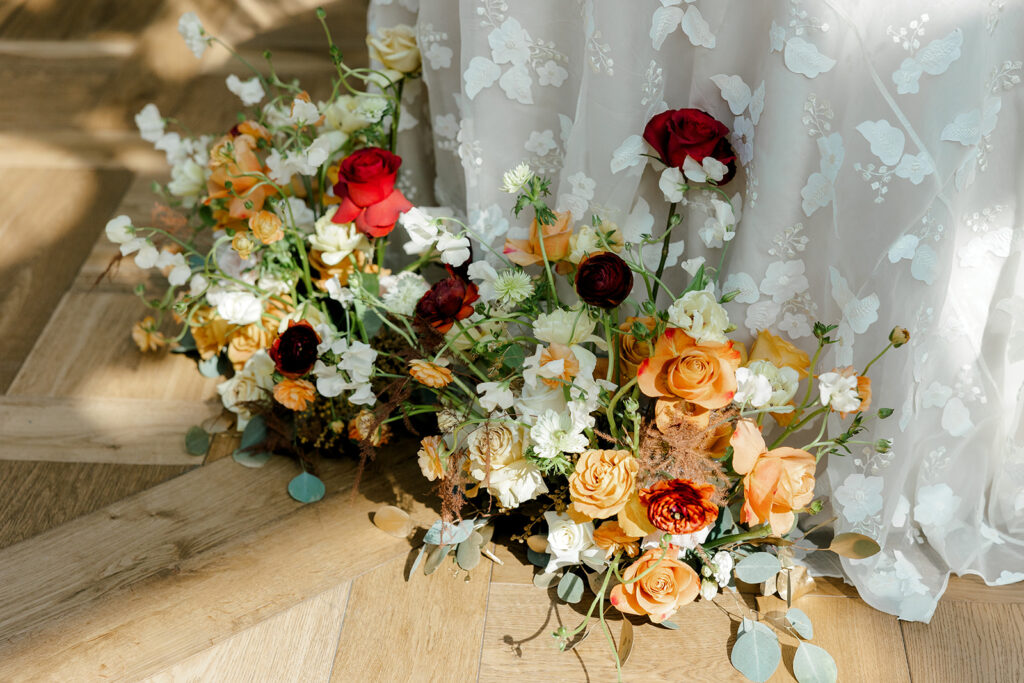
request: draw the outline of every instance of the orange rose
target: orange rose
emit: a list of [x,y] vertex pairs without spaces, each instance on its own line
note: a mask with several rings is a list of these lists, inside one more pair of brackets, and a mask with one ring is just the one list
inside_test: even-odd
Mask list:
[[805,451],[787,447],[778,448],[768,451],[759,428],[752,420],[742,419],[737,422],[730,442],[734,450],[733,467],[738,474],[745,475],[743,479],[745,501],[741,511],[740,521],[745,524],[752,525],[768,522],[774,535],[786,534],[793,526],[795,519],[795,511],[806,507],[813,499],[816,461],[813,455]]
[[670,546],[667,554],[660,548],[651,548],[627,568],[621,577],[627,582],[642,574],[642,578],[633,582],[616,585],[611,591],[610,602],[621,612],[637,615],[649,615],[652,622],[659,623],[666,620],[674,614],[680,606],[690,603],[698,596],[700,588],[700,578],[690,566],[672,557],[674,546]]
[[259,239],[263,244],[267,245],[283,239],[284,235],[282,228],[282,221],[277,215],[268,211],[262,210],[249,219],[249,227],[257,239]]
[[214,309],[205,307],[198,310],[193,317],[190,330],[201,358],[205,360],[217,354],[226,343],[231,332],[234,328],[225,320],[217,315]]
[[657,341],[652,357],[642,362],[638,370],[638,385],[644,394],[651,397],[681,398],[707,409],[722,408],[730,403],[736,391],[735,370],[739,367],[740,355],[733,347],[731,342],[724,344],[699,344],[681,329],[669,328]]
[[688,534],[701,530],[715,522],[719,513],[717,505],[712,502],[711,498],[715,490],[713,486],[705,484],[699,484],[687,479],[660,480],[652,486],[639,492],[640,503],[647,508],[648,521],[656,528],[674,535]]
[[639,341],[630,333],[635,323],[639,322],[649,330],[654,329],[656,322],[653,317],[628,317],[619,328],[623,333],[619,338],[619,352],[620,382],[624,383],[636,376],[639,365],[645,361],[651,354],[652,344],[648,341]]
[[441,388],[446,386],[452,382],[453,378],[453,373],[447,368],[437,364],[424,360],[417,360],[409,361],[409,373],[411,377],[419,383],[432,388]]
[[801,378],[805,378],[809,375],[810,361],[808,354],[782,338],[774,335],[766,330],[761,330],[750,352],[749,361],[764,360],[768,361],[777,367],[789,367],[795,369],[799,374]]
[[590,520],[607,518],[617,514],[626,505],[634,490],[638,462],[629,450],[586,450],[580,457],[576,464],[575,470],[569,478],[569,494],[572,502],[569,511]]
[[[504,252],[513,263],[522,266],[526,266],[542,263],[545,254],[548,261],[555,262],[567,258],[570,250],[570,239],[572,232],[570,225],[572,218],[571,212],[559,212],[555,223],[551,225],[544,224],[539,233],[536,219],[531,223],[529,239],[523,240],[507,240],[504,247]],[[541,245],[543,239],[543,255]]]
[[292,410],[298,412],[304,411],[316,398],[316,388],[310,381],[299,379],[285,379],[274,386],[273,396],[279,403]]
[[392,432],[390,426],[384,423],[379,424],[374,430],[373,427],[377,420],[375,413],[367,409],[362,409],[349,423],[349,439],[356,441],[369,441],[370,445],[376,447],[387,443],[391,440]]
[[141,352],[154,351],[160,348],[166,344],[165,338],[161,332],[156,329],[155,320],[152,316],[146,316],[142,321],[138,322],[133,326],[131,335]]
[[241,370],[249,358],[256,352],[269,346],[271,341],[271,335],[269,331],[254,323],[237,328],[229,334],[227,353],[229,359],[236,370]]
[[630,557],[636,557],[639,553],[639,537],[626,534],[617,521],[612,520],[604,523],[594,531],[593,538],[596,546],[606,551],[608,558],[620,552],[624,553]]

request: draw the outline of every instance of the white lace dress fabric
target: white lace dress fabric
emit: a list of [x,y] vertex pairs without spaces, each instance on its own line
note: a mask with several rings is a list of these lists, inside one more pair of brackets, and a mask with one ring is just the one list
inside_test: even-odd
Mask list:
[[[1020,0],[629,0],[372,0],[370,28],[404,23],[417,26],[426,86],[410,92],[400,153],[407,158],[402,178],[414,202],[450,206],[490,240],[522,235],[528,221],[511,218],[512,197],[499,191],[503,171],[522,161],[555,179],[554,203],[586,222],[593,212],[618,224],[627,236],[662,232],[667,209],[640,135],[653,113],[690,106],[707,111],[730,127],[742,169],[725,189],[743,213],[727,257],[725,290],[742,290],[728,308],[741,341],[766,328],[813,351],[813,321],[840,322],[841,344],[831,347],[822,368],[865,365],[895,324],[909,328],[913,339],[871,368],[875,405],[895,408],[892,418],[874,422],[865,440],[892,439],[891,453],[859,445],[847,457],[833,457],[820,484],[831,500],[839,531],[858,531],[880,540],[883,552],[864,561],[842,561],[841,570],[869,604],[909,620],[929,620],[950,573],[978,573],[991,585],[1024,580],[1024,204],[1024,88],[1020,84],[1024,51],[1024,3]],[[678,276],[720,253],[707,247],[723,237],[721,208],[696,196],[668,263]]]

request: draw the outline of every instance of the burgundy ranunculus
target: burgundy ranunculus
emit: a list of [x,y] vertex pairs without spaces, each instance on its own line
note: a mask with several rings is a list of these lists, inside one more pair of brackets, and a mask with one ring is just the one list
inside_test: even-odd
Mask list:
[[338,182],[334,186],[334,193],[342,201],[331,220],[336,223],[349,223],[354,221],[357,228],[371,237],[379,237],[392,232],[400,214],[411,209],[412,205],[399,190],[394,187],[398,170],[402,162],[401,157],[381,148],[371,147],[355,151],[341,162]]
[[309,373],[318,358],[317,348],[321,340],[310,323],[303,321],[289,322],[289,327],[273,342],[268,352],[278,372],[288,378],[294,379]]
[[674,535],[693,533],[702,529],[715,522],[719,513],[718,507],[711,499],[714,493],[714,487],[708,484],[698,484],[688,479],[675,479],[666,481],[659,481],[649,488],[640,490],[639,495],[641,504],[647,508],[648,519],[653,526]]
[[611,252],[599,252],[588,257],[580,263],[576,275],[575,283],[578,295],[587,304],[607,309],[614,308],[623,302],[632,290],[634,280],[632,271],[622,258]]
[[698,109],[677,109],[663,112],[653,117],[645,128],[643,137],[654,149],[667,166],[681,168],[687,156],[691,157],[700,164],[706,157],[711,156],[728,167],[725,176],[717,184],[723,185],[733,178],[736,172],[736,155],[727,137],[729,131],[727,127],[708,114]]
[[424,321],[440,333],[445,333],[454,325],[455,321],[465,319],[473,313],[472,303],[479,298],[478,290],[476,285],[457,274],[449,267],[450,276],[434,284],[428,292],[423,295],[417,304],[415,311],[416,317]]

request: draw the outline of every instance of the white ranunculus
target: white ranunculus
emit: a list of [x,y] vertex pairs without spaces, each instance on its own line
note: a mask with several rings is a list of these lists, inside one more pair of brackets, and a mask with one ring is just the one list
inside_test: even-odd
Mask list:
[[845,376],[836,372],[827,372],[818,376],[821,406],[829,405],[834,410],[841,412],[855,412],[860,406],[861,402],[857,390],[857,379],[855,375]]
[[490,471],[491,474],[523,457],[523,432],[521,427],[499,422],[486,422],[468,435],[466,441],[469,458],[470,475],[478,481],[484,481]]
[[331,219],[331,214],[326,214],[317,220],[314,228],[315,232],[309,236],[308,240],[312,248],[321,252],[321,259],[328,265],[336,265],[357,250],[365,251],[369,250],[370,246],[366,236],[356,228],[354,223],[336,224]]
[[124,244],[130,241],[134,236],[134,231],[131,220],[127,215],[120,215],[108,221],[105,228],[105,232],[107,239],[116,244]]
[[139,130],[141,138],[147,142],[156,143],[164,134],[165,123],[156,105],[152,103],[147,103],[139,113],[135,115],[135,122]]
[[491,474],[488,489],[499,501],[504,508],[512,509],[548,491],[541,472],[538,467],[524,458],[512,462]]
[[728,341],[725,331],[730,325],[727,312],[716,300],[713,294],[707,291],[689,291],[674,302],[667,311],[670,325],[683,329],[699,343],[724,343]]
[[239,97],[245,106],[251,106],[259,103],[265,95],[265,91],[258,76],[244,81],[237,76],[231,73],[226,80],[226,84],[229,91]]
[[255,296],[247,291],[230,291],[222,294],[217,298],[216,306],[218,315],[229,323],[237,325],[245,325],[257,322],[261,318],[263,310],[261,301]]
[[205,36],[205,31],[197,15],[193,12],[186,12],[180,18],[178,24],[178,31],[185,41],[188,48],[192,51],[196,58],[201,58],[203,54],[208,46],[208,40]]
[[225,408],[238,416],[238,429],[243,430],[252,416],[245,403],[266,398],[274,385],[273,375],[274,363],[263,349],[254,354],[247,360],[243,369],[227,380],[218,385],[218,392]]
[[583,308],[576,309],[558,309],[538,315],[533,325],[534,336],[541,341],[549,343],[556,343],[568,346],[589,341],[595,342],[601,347],[605,347],[605,341],[593,334],[598,322],[591,318]]
[[606,556],[605,551],[594,545],[593,537],[594,527],[593,522],[576,523],[565,513],[549,511],[544,514],[548,527],[547,548],[550,558],[545,571],[549,573],[561,567],[584,563],[596,570],[603,568]]

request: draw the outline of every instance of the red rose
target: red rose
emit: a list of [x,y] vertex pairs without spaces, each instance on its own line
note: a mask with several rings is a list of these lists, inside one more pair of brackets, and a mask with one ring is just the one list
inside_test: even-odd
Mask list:
[[465,319],[473,313],[472,303],[479,298],[477,286],[457,274],[449,267],[449,277],[434,284],[428,292],[423,295],[417,304],[415,312],[416,317],[424,321],[440,333],[446,333],[453,325],[455,321]]
[[412,205],[399,190],[394,187],[398,170],[402,162],[401,158],[384,149],[374,147],[358,150],[343,160],[340,166],[338,183],[334,185],[334,193],[342,201],[331,220],[336,223],[355,222],[357,228],[371,237],[387,235],[394,227],[400,214],[411,209]]
[[275,339],[268,352],[270,357],[274,361],[276,370],[288,378],[294,379],[302,376],[309,372],[316,362],[318,355],[317,348],[321,341],[318,335],[310,324],[305,320],[296,322],[290,322],[287,330]]
[[706,157],[711,156],[728,167],[726,174],[718,184],[722,185],[732,179],[736,171],[736,155],[727,138],[729,131],[726,126],[701,110],[693,109],[679,109],[666,111],[653,117],[646,126],[643,137],[654,149],[664,163],[668,166],[681,168],[688,155],[701,164]]
[[640,503],[647,508],[648,519],[652,525],[661,530],[674,535],[691,533],[702,529],[715,522],[719,513],[718,507],[711,500],[715,487],[706,484],[700,485],[684,478],[664,481],[659,481],[652,486],[639,492]]
[[622,258],[611,252],[600,252],[590,256],[580,263],[576,274],[575,285],[580,299],[588,304],[607,309],[615,308],[628,296],[632,289],[634,280],[632,271]]

